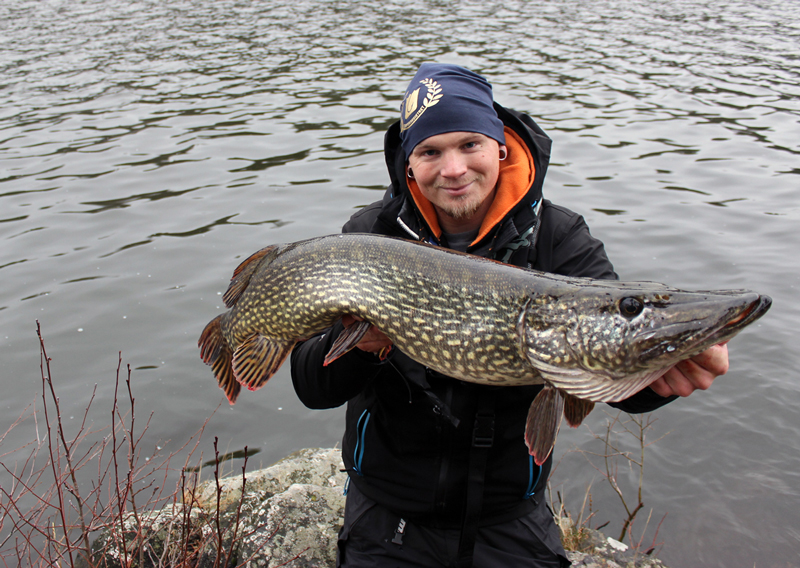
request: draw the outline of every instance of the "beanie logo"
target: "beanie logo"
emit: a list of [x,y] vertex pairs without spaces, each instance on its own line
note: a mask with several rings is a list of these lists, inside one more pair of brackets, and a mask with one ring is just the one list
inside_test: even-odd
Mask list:
[[426,94],[421,107],[419,105],[419,96],[421,87],[407,94],[401,106],[401,132],[410,128],[422,115],[427,109],[437,104],[443,96],[441,84],[429,78],[426,78],[419,82],[426,87]]

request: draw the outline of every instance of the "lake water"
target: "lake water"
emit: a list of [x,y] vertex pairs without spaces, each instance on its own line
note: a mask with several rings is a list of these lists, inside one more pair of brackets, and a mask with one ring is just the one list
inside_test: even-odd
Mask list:
[[[555,141],[545,195],[584,214],[624,279],[654,280],[685,288],[751,288],[774,297],[772,312],[731,342],[731,371],[710,389],[660,409],[651,438],[667,435],[648,449],[644,500],[653,528],[666,513],[657,535],[663,560],[674,567],[796,566],[800,539],[800,359],[796,346],[800,271],[800,5],[793,0],[547,2],[395,1],[5,0],[0,6],[0,342],[1,432],[41,390],[36,322],[41,322],[67,427],[76,428],[95,383],[98,424],[108,420],[119,351],[130,366],[138,416],[153,414],[144,445],[177,448],[211,415],[203,448],[217,435],[224,449],[258,448],[251,466],[266,465],[301,447],[332,446],[341,438],[344,411],[308,411],[296,400],[286,367],[265,387],[215,411],[223,396],[195,346],[201,329],[222,309],[221,295],[237,262],[264,245],[336,232],[355,209],[379,198],[387,181],[382,152],[383,131],[395,120],[403,91],[420,62],[434,60],[465,65],[489,77],[499,103],[530,113]],[[609,520],[615,534],[624,514],[597,472],[573,448],[593,448],[589,427],[561,432],[555,457],[565,456],[551,483],[577,509],[591,480],[596,524]],[[1,450],[20,445],[34,434],[28,426],[11,431]],[[605,416],[596,410],[587,422],[594,431],[602,431]]]

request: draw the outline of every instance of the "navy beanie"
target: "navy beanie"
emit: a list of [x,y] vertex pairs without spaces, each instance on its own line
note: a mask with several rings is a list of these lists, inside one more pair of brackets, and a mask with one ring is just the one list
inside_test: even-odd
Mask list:
[[492,87],[485,78],[463,67],[447,64],[423,63],[406,91],[401,107],[401,143],[406,159],[420,142],[432,136],[450,132],[476,132],[487,136],[505,145],[504,127],[493,106]]

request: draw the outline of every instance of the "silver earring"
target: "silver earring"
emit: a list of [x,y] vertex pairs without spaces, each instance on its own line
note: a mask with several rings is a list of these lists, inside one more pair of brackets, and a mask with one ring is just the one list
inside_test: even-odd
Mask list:
[[499,159],[500,161],[504,161],[506,159],[508,154],[506,149],[502,148],[504,149],[501,149],[501,156]]
[[408,168],[407,169],[407,177],[412,180],[415,179],[413,173],[412,169],[410,167]]

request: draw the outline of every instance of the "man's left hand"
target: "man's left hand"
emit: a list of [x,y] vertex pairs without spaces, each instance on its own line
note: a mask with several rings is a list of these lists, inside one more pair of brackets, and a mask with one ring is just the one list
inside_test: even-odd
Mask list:
[[712,347],[690,359],[682,361],[670,369],[660,378],[649,386],[658,394],[664,397],[675,395],[686,397],[696,390],[705,390],[709,388],[716,377],[727,373],[729,365],[727,344],[720,344]]

